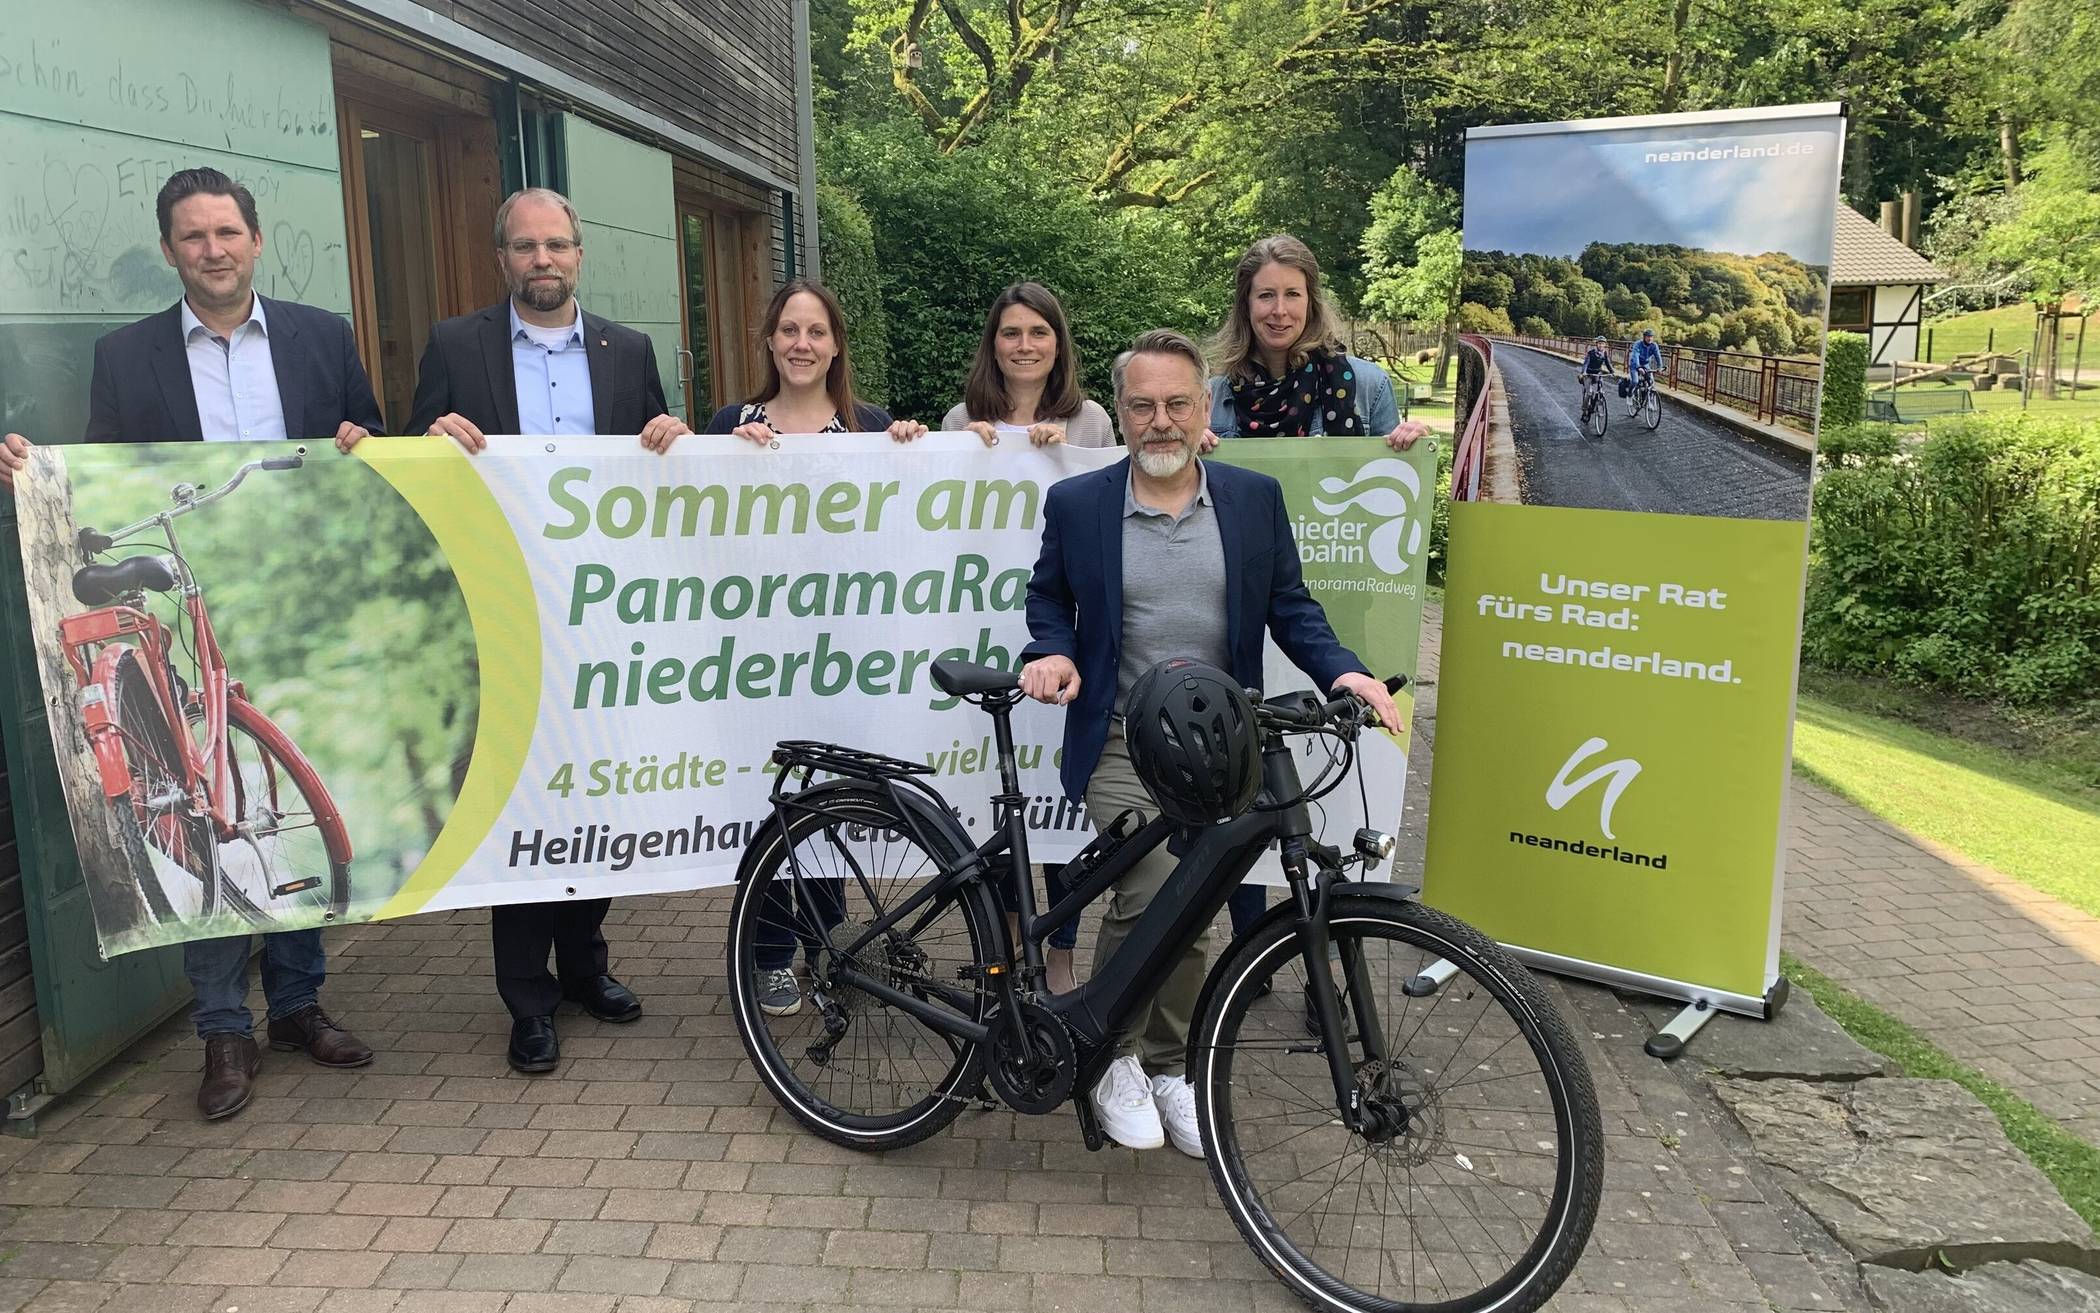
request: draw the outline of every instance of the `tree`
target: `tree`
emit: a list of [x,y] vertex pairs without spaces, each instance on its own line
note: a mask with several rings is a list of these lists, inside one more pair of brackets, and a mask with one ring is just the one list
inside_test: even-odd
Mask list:
[[1370,201],[1371,222],[1362,239],[1363,271],[1366,287],[1360,303],[1368,318],[1436,323],[1439,328],[1439,357],[1433,385],[1442,388],[1448,381],[1463,251],[1457,226],[1460,208],[1455,194],[1405,167],[1396,170]]
[[2045,399],[2056,397],[2058,343],[2064,304],[2074,294],[2100,291],[2100,192],[2094,191],[2090,164],[2077,156],[2068,140],[2060,138],[2035,157],[2031,176],[2012,192],[2013,215],[1984,234],[1977,255],[1992,264],[2018,273],[2038,314],[2036,365]]

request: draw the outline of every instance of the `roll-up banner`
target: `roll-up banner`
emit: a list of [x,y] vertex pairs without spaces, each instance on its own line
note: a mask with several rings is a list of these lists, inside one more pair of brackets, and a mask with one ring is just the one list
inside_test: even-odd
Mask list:
[[[368,439],[350,456],[276,443],[37,447],[17,493],[30,616],[60,772],[104,953],[191,939],[486,905],[681,890],[727,883],[768,809],[776,740],[817,738],[923,762],[973,834],[989,835],[997,766],[989,719],[934,688],[930,664],[943,657],[1013,668],[1028,640],[1024,609],[1049,484],[1122,457],[1120,451],[984,446],[972,435],[932,434],[904,448],[877,434],[794,438],[769,451],[732,438],[686,437],[664,458],[627,439],[500,437],[473,459],[439,439]],[[1382,674],[1411,669],[1435,461],[1425,444],[1400,457],[1375,440],[1234,441],[1218,454],[1282,481],[1309,589],[1349,644]],[[1027,703],[1014,721],[1036,859],[1063,860],[1090,838],[1083,814],[1057,786],[1063,712]],[[1400,817],[1406,743],[1376,736],[1364,746],[1370,816],[1389,829]],[[1353,787],[1328,800],[1323,833],[1345,846],[1368,810]],[[1306,687],[1305,678],[1272,654],[1268,692]]]
[[1476,129],[1467,138],[1460,324],[1487,357],[1480,499],[1452,507],[1425,897],[1548,968],[1748,1015],[1768,1015],[1783,995],[1778,969],[1786,801],[1812,469],[1844,121],[1836,104]]

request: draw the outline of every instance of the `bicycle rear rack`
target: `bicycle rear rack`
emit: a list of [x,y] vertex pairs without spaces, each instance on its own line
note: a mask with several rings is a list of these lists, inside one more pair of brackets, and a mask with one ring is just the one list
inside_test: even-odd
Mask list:
[[839,776],[874,781],[892,779],[902,776],[931,775],[935,773],[933,766],[860,749],[810,740],[780,741],[772,755],[773,763],[784,771],[805,767]]

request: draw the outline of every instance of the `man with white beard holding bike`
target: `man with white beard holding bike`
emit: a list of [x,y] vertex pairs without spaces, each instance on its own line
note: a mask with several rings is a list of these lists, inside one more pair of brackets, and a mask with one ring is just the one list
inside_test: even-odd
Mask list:
[[[1029,587],[1027,612],[1032,636],[1020,688],[1038,701],[1067,706],[1061,779],[1069,796],[1084,803],[1097,830],[1131,808],[1148,817],[1156,810],[1132,764],[1122,713],[1137,678],[1162,660],[1189,657],[1227,672],[1244,688],[1261,685],[1264,633],[1325,690],[1353,693],[1371,705],[1390,730],[1401,726],[1391,694],[1336,637],[1321,608],[1307,592],[1280,485],[1266,475],[1200,460],[1196,453],[1210,416],[1206,363],[1198,346],[1177,331],[1155,330],[1140,335],[1114,368],[1115,405],[1130,458],[1054,485],[1045,502],[1043,547]],[[1204,941],[1197,941],[1119,1038],[1118,1056],[1090,1094],[1108,1136],[1129,1148],[1159,1147],[1170,1137],[1183,1153],[1201,1156],[1193,1092],[1185,1076],[1187,1038],[1204,972]],[[1149,854],[1112,888],[1094,958],[1104,962],[1122,944],[1176,864],[1163,847]]]

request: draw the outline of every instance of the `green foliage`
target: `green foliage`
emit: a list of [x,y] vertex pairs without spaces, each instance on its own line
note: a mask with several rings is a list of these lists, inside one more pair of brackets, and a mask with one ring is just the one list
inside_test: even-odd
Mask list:
[[2092,164],[2075,153],[2068,141],[2058,139],[2035,159],[2033,175],[2012,193],[2011,215],[1982,234],[1974,254],[1989,266],[2016,271],[2035,305],[2052,310],[2074,293],[2100,289],[2100,192],[2096,192]]
[[856,199],[840,186],[820,181],[817,192],[819,231],[822,245],[824,282],[839,298],[849,329],[856,391],[867,400],[884,403],[889,396],[889,332],[871,221]]
[[1864,417],[1870,342],[1865,335],[1841,331],[1834,331],[1828,334],[1825,344],[1824,378],[1820,405],[1821,423],[1825,428],[1856,424]]
[[1451,483],[1455,462],[1456,442],[1439,440],[1437,444],[1437,471],[1436,490],[1430,527],[1430,542],[1425,557],[1425,565],[1430,582],[1439,588],[1444,584],[1448,559],[1449,520],[1451,505]]
[[1599,333],[1625,338],[1653,326],[1666,341],[1768,354],[1812,353],[1820,332],[1824,273],[1781,253],[1767,253],[1753,257],[1660,244],[1591,244],[1577,258],[1497,252],[1466,251],[1460,294],[1465,302],[1504,312],[1513,320],[1544,322],[1552,335],[1584,337]]
[[827,154],[833,176],[854,188],[869,218],[890,342],[888,407],[896,414],[936,422],[959,398],[990,301],[1008,284],[1025,279],[1043,282],[1064,302],[1090,395],[1106,400],[1112,360],[1139,331],[1163,325],[1203,333],[1216,323],[1222,307],[1196,299],[1194,266],[1184,243],[1153,215],[1108,215],[1051,180],[988,149],[965,156],[940,153],[915,129],[880,123],[863,130],[839,131]]
[[1396,170],[1370,199],[1371,222],[1362,236],[1363,275],[1367,285],[1360,305],[1365,317],[1388,320],[1418,320],[1440,324],[1453,312],[1460,268],[1459,199],[1452,191],[1426,179],[1410,167]]
[[1888,674],[1919,685],[2022,704],[2064,704],[2100,693],[2100,424],[1990,416],[1939,426],[1915,446],[1871,451],[1840,433],[1841,465],[1825,469],[1816,486],[1803,648],[1809,662],[1845,672]]

